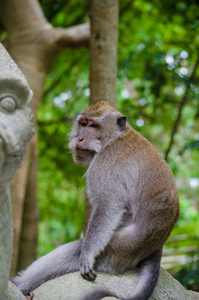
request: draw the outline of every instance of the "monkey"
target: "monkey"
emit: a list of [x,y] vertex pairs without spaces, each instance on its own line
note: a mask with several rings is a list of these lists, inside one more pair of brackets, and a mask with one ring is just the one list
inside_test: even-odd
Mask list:
[[[112,107],[105,100],[101,100],[84,110],[76,117],[70,135],[69,148],[71,149],[74,161],[87,167],[86,175],[86,190],[87,196],[92,206],[92,211],[84,239],[71,242],[61,246],[37,260],[24,271],[19,274],[12,282],[24,293],[26,289],[30,292],[46,281],[68,273],[79,271],[83,278],[89,281],[95,281],[98,271],[116,275],[134,269],[138,270],[138,283],[133,295],[127,300],[146,300],[150,298],[158,281],[163,245],[167,239],[179,216],[179,204],[177,191],[171,169],[152,144],[144,138],[141,134],[131,127],[124,115],[116,109]],[[79,300],[95,300],[102,299],[107,296],[118,296],[108,291],[99,289],[90,291],[79,298]]]

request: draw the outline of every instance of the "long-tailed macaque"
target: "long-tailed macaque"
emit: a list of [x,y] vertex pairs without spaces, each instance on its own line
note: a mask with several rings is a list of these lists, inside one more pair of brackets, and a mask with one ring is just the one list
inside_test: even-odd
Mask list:
[[[86,280],[95,281],[98,271],[113,274],[120,274],[135,267],[139,274],[139,282],[135,291],[130,300],[145,300],[149,298],[157,283],[163,246],[179,216],[179,208],[178,197],[172,173],[169,167],[151,144],[127,123],[126,118],[121,113],[104,101],[100,101],[83,111],[77,116],[71,133],[69,146],[72,150],[74,161],[87,166],[86,179],[86,189],[88,198],[92,205],[92,212],[84,239],[72,242],[59,247],[36,261],[14,279],[15,283],[24,294],[26,289],[30,292],[46,281],[70,272],[79,271]],[[113,294],[108,291],[100,290],[92,291],[81,297],[81,300],[96,300]]]

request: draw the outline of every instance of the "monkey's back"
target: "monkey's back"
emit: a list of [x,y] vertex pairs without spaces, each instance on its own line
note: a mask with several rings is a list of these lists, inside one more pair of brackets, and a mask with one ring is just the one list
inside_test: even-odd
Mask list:
[[[119,251],[118,245],[121,245],[121,255],[125,248],[129,247],[129,251],[131,251],[131,244],[139,243],[139,252],[141,248],[140,243],[143,243],[143,249],[150,248],[152,253],[161,248],[168,237],[173,227],[179,216],[179,207],[177,191],[172,173],[169,167],[152,144],[147,141],[144,137],[128,125],[126,129],[121,136],[117,138],[105,147],[94,159],[87,172],[87,186],[88,196],[92,204],[102,198],[104,202],[109,203],[109,201],[122,202],[124,206],[124,218],[114,237],[111,239],[111,251],[113,252],[114,246]],[[95,191],[91,191],[93,186],[92,182],[95,183]],[[117,242],[121,239],[122,243]],[[95,170],[98,165],[98,171]]]

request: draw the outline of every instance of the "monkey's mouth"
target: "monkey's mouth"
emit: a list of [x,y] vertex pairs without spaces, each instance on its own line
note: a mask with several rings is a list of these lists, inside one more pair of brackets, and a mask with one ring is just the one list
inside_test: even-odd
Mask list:
[[76,150],[76,151],[78,154],[79,155],[83,156],[90,155],[95,153],[95,151],[89,149],[85,149],[77,147]]

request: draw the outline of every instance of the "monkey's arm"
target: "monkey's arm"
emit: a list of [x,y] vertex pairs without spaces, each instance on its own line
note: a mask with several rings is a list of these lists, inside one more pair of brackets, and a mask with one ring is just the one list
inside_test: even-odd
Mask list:
[[91,216],[83,243],[81,252],[80,257],[80,272],[83,277],[88,280],[94,281],[96,277],[96,274],[93,268],[96,256],[97,256],[102,252],[109,242],[118,226],[120,225],[124,211],[124,203],[111,199],[107,200],[102,203],[99,202],[94,204],[93,210]]

